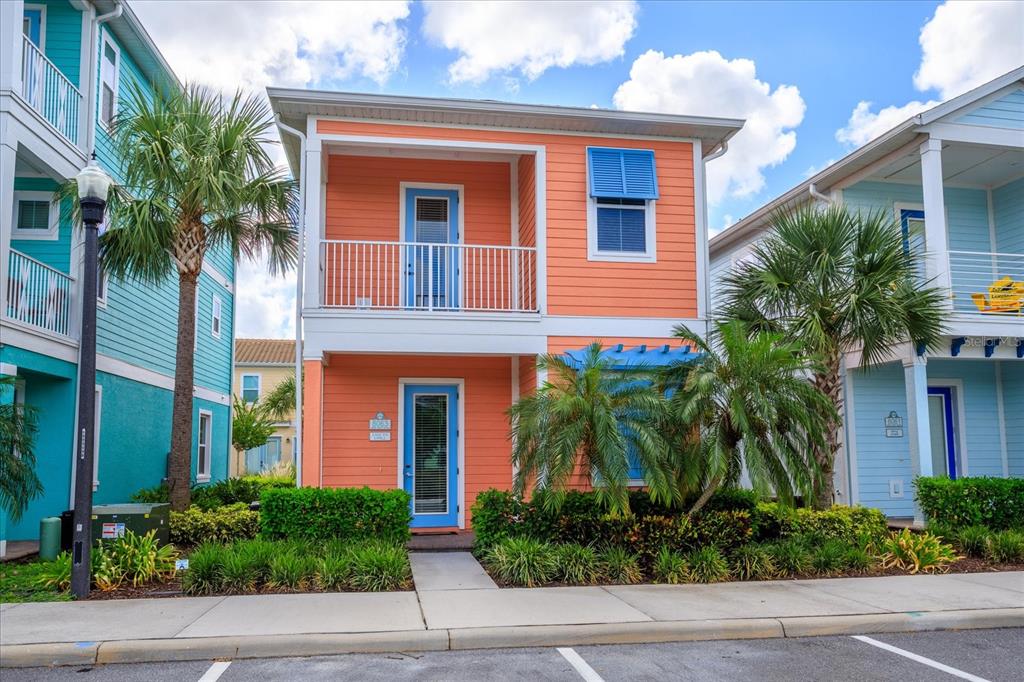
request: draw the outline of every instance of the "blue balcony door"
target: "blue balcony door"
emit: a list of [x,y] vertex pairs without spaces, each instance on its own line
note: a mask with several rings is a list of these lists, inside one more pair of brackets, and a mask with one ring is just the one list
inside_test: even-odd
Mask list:
[[407,188],[405,200],[406,211],[404,241],[417,244],[405,247],[405,269],[406,307],[420,309],[458,309],[458,261],[460,256],[459,249],[453,245],[459,244],[458,205],[458,190],[418,188]]
[[23,10],[23,32],[36,47],[42,50],[42,9],[28,8]]
[[953,401],[954,393],[951,387],[928,386],[929,426],[932,457],[932,472],[934,476],[946,475],[951,479],[956,479],[958,475],[958,460],[956,429]]
[[411,496],[412,528],[453,527],[458,525],[459,512],[458,493],[458,387],[454,385],[405,385],[403,400],[403,470],[404,488]]

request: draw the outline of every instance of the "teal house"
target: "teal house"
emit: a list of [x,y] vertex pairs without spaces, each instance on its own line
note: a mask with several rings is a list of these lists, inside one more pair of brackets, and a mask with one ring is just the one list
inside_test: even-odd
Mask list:
[[[82,235],[51,202],[54,189],[84,168],[91,155],[116,179],[118,163],[111,150],[107,128],[135,82],[150,90],[179,87],[179,83],[127,2],[120,0],[6,0],[0,4],[0,214],[0,374],[16,377],[15,388],[0,397],[36,408],[38,426],[35,451],[44,492],[17,523],[0,516],[0,540],[36,539],[41,518],[62,513],[72,506],[78,383]],[[98,282],[95,504],[123,502],[138,488],[158,485],[165,476],[170,437],[177,315],[177,282],[173,279],[154,286],[104,277]],[[193,475],[198,483],[227,477],[230,436],[230,393],[233,352],[235,264],[227,251],[208,257],[200,281],[195,352]]]
[[1024,66],[919,114],[850,153],[710,240],[711,291],[715,302],[720,278],[752,256],[749,248],[769,229],[772,212],[810,203],[842,203],[856,210],[890,212],[908,235],[903,247],[922,254],[923,278],[946,291],[947,324],[941,347],[932,351],[907,342],[892,347],[886,362],[863,369],[858,348],[850,348],[844,359],[843,447],[836,465],[835,500],[880,508],[890,517],[923,520],[914,500],[913,481],[918,475],[1024,477],[1024,71]]

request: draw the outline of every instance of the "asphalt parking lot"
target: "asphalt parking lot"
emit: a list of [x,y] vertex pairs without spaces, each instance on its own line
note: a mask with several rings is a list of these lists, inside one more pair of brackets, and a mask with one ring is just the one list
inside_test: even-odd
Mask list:
[[748,640],[629,645],[584,646],[567,649],[546,648],[352,655],[305,658],[287,658],[54,668],[8,669],[1,674],[4,682],[44,680],[87,682],[178,682],[182,681],[219,682],[294,680],[532,680],[607,682],[623,680],[797,680],[862,681],[872,680],[927,681],[947,679],[999,682],[1018,682],[1024,678],[1024,628],[882,635],[861,638],[844,636],[791,639]]

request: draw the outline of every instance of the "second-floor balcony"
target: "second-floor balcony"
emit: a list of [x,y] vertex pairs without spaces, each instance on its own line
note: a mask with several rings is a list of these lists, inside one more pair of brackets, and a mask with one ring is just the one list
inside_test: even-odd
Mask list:
[[518,313],[538,313],[537,268],[537,253],[534,247],[391,241],[343,240],[321,240],[320,250],[322,306],[326,308],[365,311],[398,311]]
[[79,90],[27,36],[22,37],[21,97],[24,101],[50,124],[61,136],[73,145],[77,146],[79,138],[80,114],[83,96]]
[[1003,318],[1011,317],[1024,319],[1024,254],[1014,253],[997,253],[974,251],[949,251],[948,255],[953,304],[953,310],[958,314]]
[[3,312],[6,318],[59,336],[72,337],[72,298],[74,290],[74,278],[12,248],[9,252],[6,288],[6,308]]

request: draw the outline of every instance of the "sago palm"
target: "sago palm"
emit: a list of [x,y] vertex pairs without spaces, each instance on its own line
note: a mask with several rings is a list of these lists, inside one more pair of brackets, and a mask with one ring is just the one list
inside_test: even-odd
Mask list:
[[546,503],[557,507],[565,491],[581,478],[592,483],[599,499],[614,513],[629,512],[628,491],[631,452],[635,455],[643,470],[645,484],[653,499],[668,503],[674,499],[674,491],[666,465],[666,450],[657,428],[663,402],[648,380],[640,372],[616,370],[611,361],[602,356],[601,344],[595,343],[587,348],[578,370],[558,355],[541,356],[538,367],[548,371],[549,377],[534,394],[522,398],[508,410],[513,442],[513,462],[517,471],[514,483],[515,493],[522,494],[531,488],[544,495]]
[[736,320],[715,325],[706,341],[683,325],[674,329],[677,336],[695,344],[701,355],[695,360],[673,364],[660,371],[658,387],[667,397],[668,407],[662,432],[671,445],[673,471],[679,498],[697,498],[690,511],[698,511],[718,488],[737,484],[744,467],[755,490],[791,501],[795,494],[809,495],[820,472],[810,450],[825,443],[825,429],[833,408],[827,397],[805,378],[819,367],[804,356],[800,344],[768,331],[751,332],[744,322]]
[[725,278],[724,316],[746,320],[756,329],[769,329],[783,333],[788,338],[801,340],[810,353],[821,359],[821,366],[812,370],[811,379],[832,403],[825,443],[813,451],[822,473],[814,498],[816,507],[823,508],[832,503],[832,478],[835,454],[838,450],[842,399],[840,365],[844,353],[860,350],[862,367],[884,360],[892,346],[903,342],[934,348],[942,334],[946,293],[921,281],[922,255],[906,248],[901,225],[889,212],[861,213],[836,204],[824,209],[809,206],[774,216],[768,236],[752,247],[752,259]]
[[213,249],[228,249],[234,258],[258,259],[266,255],[272,273],[291,267],[297,258],[297,242],[293,221],[298,186],[274,166],[266,148],[272,143],[272,115],[266,103],[258,97],[235,96],[225,101],[217,94],[197,86],[151,97],[136,85],[114,123],[110,142],[120,162],[118,184],[108,205],[107,229],[99,242],[103,269],[117,279],[135,279],[157,285],[176,275],[178,290],[176,365],[168,474],[172,509],[185,509],[190,502],[196,292],[205,256]]

